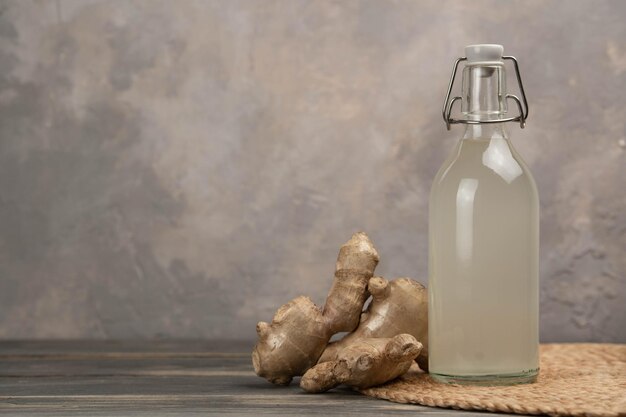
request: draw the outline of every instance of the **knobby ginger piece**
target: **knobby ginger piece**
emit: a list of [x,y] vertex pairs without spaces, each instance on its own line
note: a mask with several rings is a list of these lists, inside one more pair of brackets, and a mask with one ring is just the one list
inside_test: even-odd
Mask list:
[[300,384],[301,388],[308,392],[315,393],[324,392],[341,384],[345,384],[353,387],[364,388],[382,384],[394,379],[407,372],[411,365],[422,349],[422,345],[412,336],[408,334],[401,334],[390,338],[372,338],[362,339],[341,350],[335,360],[319,363],[307,371],[302,378]]
[[417,361],[421,369],[428,371],[428,300],[427,289],[421,284],[409,278],[400,278],[390,281],[380,277],[373,277],[368,284],[368,289],[372,296],[372,300],[367,309],[362,315],[357,329],[340,340],[329,344],[317,363],[335,360],[341,351],[364,339],[373,338],[385,338],[404,333],[414,336],[423,346]]
[[299,297],[284,305],[277,311],[271,323],[261,322],[257,324],[258,341],[252,353],[253,364],[256,374],[276,384],[285,385],[289,384],[294,376],[299,376],[316,364],[332,335],[338,332],[351,332],[357,327],[363,306],[368,296],[367,287],[380,257],[366,233],[359,232],[354,234],[340,249],[336,264],[335,278],[323,310],[318,307],[307,297]]

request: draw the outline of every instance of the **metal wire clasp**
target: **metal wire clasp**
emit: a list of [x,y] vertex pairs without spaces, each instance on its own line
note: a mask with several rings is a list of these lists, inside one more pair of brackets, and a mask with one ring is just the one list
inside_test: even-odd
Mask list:
[[451,101],[450,98],[458,67],[461,62],[467,60],[466,56],[459,58],[455,61],[451,78],[449,84],[442,111],[443,118],[446,124],[447,130],[450,130],[450,124],[476,124],[499,123],[513,121],[519,121],[521,129],[524,129],[529,110],[519,70],[518,62],[514,56],[503,56],[502,59],[509,60],[513,62],[520,92],[522,97],[522,103],[517,96],[510,94],[506,94],[506,99],[512,99],[516,102],[519,112],[518,116],[509,118],[488,120],[477,120],[453,119],[451,116],[453,105],[456,101],[463,99],[459,96],[455,96]]

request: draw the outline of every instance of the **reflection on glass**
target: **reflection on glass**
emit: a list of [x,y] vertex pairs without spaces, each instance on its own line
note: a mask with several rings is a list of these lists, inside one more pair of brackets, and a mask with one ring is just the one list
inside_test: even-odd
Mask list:
[[488,147],[483,154],[482,159],[483,164],[491,169],[504,179],[507,183],[511,183],[512,181],[523,173],[522,168],[514,158],[508,145],[506,140],[500,135],[495,134],[491,139]]
[[460,261],[468,261],[472,258],[473,238],[473,231],[474,227],[473,222],[474,201],[475,195],[478,185],[478,179],[465,178],[460,181],[457,193],[456,200],[457,209],[456,212],[456,240],[457,256]]

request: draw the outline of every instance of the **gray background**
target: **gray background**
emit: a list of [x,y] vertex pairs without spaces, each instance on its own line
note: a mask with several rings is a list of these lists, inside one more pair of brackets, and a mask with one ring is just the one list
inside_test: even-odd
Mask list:
[[512,139],[536,176],[541,198],[542,341],[626,341],[626,1],[252,1],[20,1],[1,1],[0,30],[0,338],[44,338],[223,337],[253,339],[256,320],[269,320],[277,306],[302,293],[321,303],[331,283],[337,249],[356,230],[368,231],[383,257],[377,272],[387,277],[408,276],[427,282],[427,199],[432,177],[463,131],[458,126],[447,132],[439,114],[453,60],[468,43],[497,42],[519,58],[532,110],[527,130],[511,125]]

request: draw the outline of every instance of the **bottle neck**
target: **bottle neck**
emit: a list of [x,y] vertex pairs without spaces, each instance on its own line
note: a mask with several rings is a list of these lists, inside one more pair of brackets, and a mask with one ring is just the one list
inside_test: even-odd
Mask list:
[[496,65],[469,65],[464,68],[462,86],[463,95],[462,104],[462,111],[468,120],[482,121],[487,120],[495,120],[503,118],[507,112],[506,89],[505,70],[502,65],[494,64]]
[[465,140],[490,140],[495,138],[508,139],[509,137],[508,131],[505,123],[489,123],[487,124],[466,124],[465,130],[462,139]]

